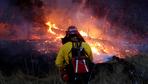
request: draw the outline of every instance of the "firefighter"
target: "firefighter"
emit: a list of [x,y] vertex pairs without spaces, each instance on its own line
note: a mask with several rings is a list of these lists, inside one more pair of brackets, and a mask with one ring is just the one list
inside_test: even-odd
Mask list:
[[[66,66],[70,64],[70,60],[72,57],[72,53],[70,52],[72,48],[72,41],[76,40],[82,43],[81,44],[81,45],[84,49],[87,54],[88,58],[92,61],[93,60],[92,53],[90,46],[88,45],[80,34],[75,26],[69,26],[67,32],[66,30],[66,35],[62,40],[63,45],[60,49],[55,61],[56,66],[58,67],[61,73],[62,79],[69,84],[74,84],[72,83],[77,84],[81,82],[75,81],[74,82],[74,78],[71,76],[73,75],[70,71],[72,70],[68,70],[71,68],[66,68],[68,67]],[[89,77],[91,75],[86,74],[88,75],[85,75],[81,78],[83,78],[83,82],[86,84],[88,83]]]

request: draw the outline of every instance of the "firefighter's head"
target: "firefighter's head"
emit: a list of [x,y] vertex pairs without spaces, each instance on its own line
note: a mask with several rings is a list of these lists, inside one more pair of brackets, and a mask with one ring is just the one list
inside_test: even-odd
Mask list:
[[83,37],[81,36],[76,26],[69,26],[66,32],[66,35],[69,40],[70,41],[71,41],[76,38],[76,39],[80,41],[84,41]]
[[67,32],[66,30],[66,34],[71,35],[75,35],[79,34],[79,33],[76,27],[74,26],[69,26]]
[[75,41],[73,40],[77,41],[76,40],[78,41],[85,42],[84,38],[82,37],[75,26],[69,26],[66,32],[66,36],[63,38],[62,39],[62,43],[64,44],[69,41]]

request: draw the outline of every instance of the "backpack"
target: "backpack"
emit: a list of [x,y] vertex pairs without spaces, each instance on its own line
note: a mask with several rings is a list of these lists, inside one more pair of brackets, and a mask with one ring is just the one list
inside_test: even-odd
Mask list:
[[[93,71],[94,67],[94,64],[89,58],[83,47],[81,46],[82,42],[76,41],[74,42],[72,42],[72,47],[69,53],[69,54],[72,53],[72,58],[69,57],[69,64],[64,67],[64,73],[62,74],[61,75],[63,81],[77,81],[81,82],[78,80],[82,80],[86,82],[89,81],[94,78],[94,71],[93,73],[94,69]],[[74,45],[75,44],[77,45]]]
[[[72,48],[70,52],[72,53],[72,58],[69,63],[71,64],[71,68],[74,74],[82,74],[91,72],[91,64],[92,64],[90,59],[89,59],[87,54],[82,46],[81,47],[82,42],[72,42]],[[76,44],[75,46],[73,45]]]

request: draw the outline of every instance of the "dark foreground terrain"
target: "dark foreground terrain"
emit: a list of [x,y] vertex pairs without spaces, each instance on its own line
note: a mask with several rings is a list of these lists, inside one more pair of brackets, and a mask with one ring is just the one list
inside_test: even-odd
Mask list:
[[[19,41],[1,41],[0,44],[0,84],[63,84],[58,73],[57,69],[54,64],[56,53],[51,52],[53,53],[42,54],[38,52],[34,49],[34,44],[37,42]],[[95,67],[96,72],[95,74],[95,78],[90,81],[90,84],[148,84],[148,54],[138,54],[140,55],[131,56],[124,59],[121,59],[117,57],[113,57],[113,59],[108,62],[99,64],[96,64]],[[53,46],[48,46],[51,47]]]

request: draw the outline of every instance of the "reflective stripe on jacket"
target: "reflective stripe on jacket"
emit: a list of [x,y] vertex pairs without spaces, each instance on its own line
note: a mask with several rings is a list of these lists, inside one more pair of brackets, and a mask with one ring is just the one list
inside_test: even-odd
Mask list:
[[[61,47],[59,52],[56,58],[56,61],[55,62],[56,66],[60,67],[64,67],[64,65],[69,64],[69,59],[71,59],[72,55],[72,53],[70,52],[72,48],[72,42],[68,42],[66,43]],[[89,57],[91,61],[93,59],[92,56],[92,52],[90,47],[87,43],[83,42],[82,41],[81,48],[82,46]]]

